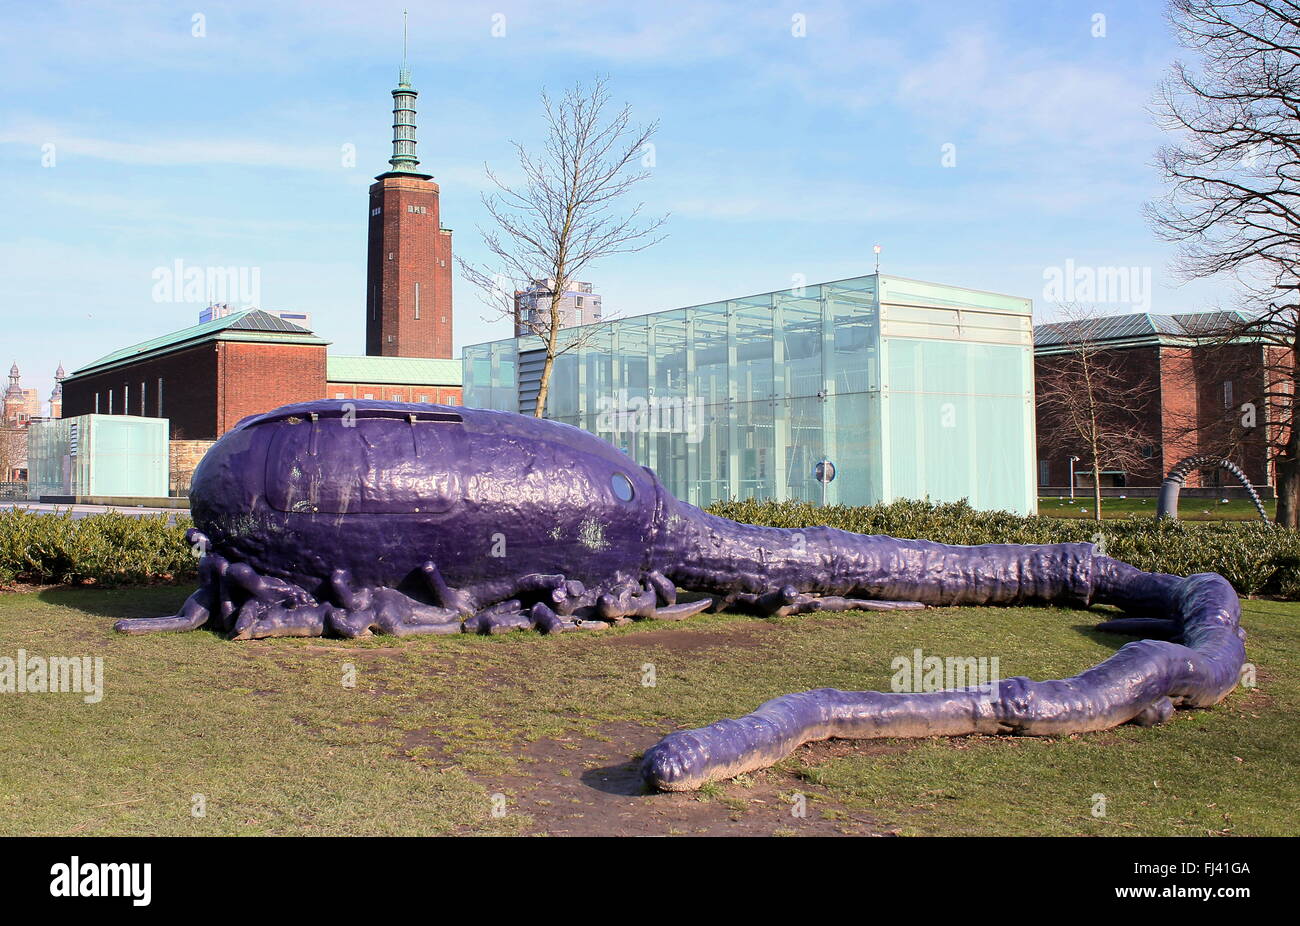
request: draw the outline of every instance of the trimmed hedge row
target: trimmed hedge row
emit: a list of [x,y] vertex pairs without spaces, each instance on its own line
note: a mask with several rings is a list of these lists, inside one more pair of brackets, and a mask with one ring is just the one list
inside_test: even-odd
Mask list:
[[715,503],[707,509],[712,513],[746,523],[791,528],[825,525],[863,534],[885,534],[901,538],[926,539],[951,544],[1097,542],[1104,553],[1142,569],[1179,575],[1213,571],[1225,576],[1242,595],[1266,594],[1300,601],[1300,534],[1261,521],[1219,522],[1156,521],[1153,517],[1092,521],[974,510],[968,503],[934,504],[922,501],[897,501],[886,505],[824,508],[801,502],[762,502],[750,500]]
[[178,516],[172,524],[166,514],[136,517],[112,511],[75,519],[67,514],[56,515],[36,513],[21,509],[0,510],[0,587],[18,581],[40,584],[64,584],[133,585],[191,578],[196,572],[196,561],[183,536],[191,521]]
[[[858,533],[933,540],[951,544],[1098,542],[1105,553],[1146,570],[1183,575],[1209,571],[1221,573],[1243,595],[1269,594],[1300,601],[1300,534],[1260,522],[1188,522],[1133,518],[1098,522],[975,510],[965,503],[935,505],[914,500],[867,507],[821,507],[799,502],[760,502],[751,500],[716,503],[709,512],[747,523],[792,528],[827,525]],[[137,517],[111,512],[74,519],[68,515],[39,514],[16,509],[0,511],[0,587],[18,580],[30,583],[124,585],[193,579],[197,563],[183,537],[190,520],[178,516],[171,524],[167,515]]]

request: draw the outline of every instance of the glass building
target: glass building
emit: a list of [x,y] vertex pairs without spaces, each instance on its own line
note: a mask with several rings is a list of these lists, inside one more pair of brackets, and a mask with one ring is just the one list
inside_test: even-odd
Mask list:
[[[565,351],[555,359],[546,416],[597,433],[655,471],[674,495],[701,506],[726,498],[803,499],[830,504],[863,505],[903,498],[969,502],[976,507],[1030,513],[1036,509],[1033,469],[1034,437],[1031,300],[876,274],[566,329],[559,334]],[[522,337],[467,346],[463,353],[464,405],[533,413],[544,352],[538,337]],[[836,477],[825,486],[817,480],[817,463],[832,461]]]
[[28,435],[29,485],[30,497],[86,498],[90,497],[163,498],[168,496],[169,464],[168,419],[135,416],[90,414],[68,418],[32,421]]

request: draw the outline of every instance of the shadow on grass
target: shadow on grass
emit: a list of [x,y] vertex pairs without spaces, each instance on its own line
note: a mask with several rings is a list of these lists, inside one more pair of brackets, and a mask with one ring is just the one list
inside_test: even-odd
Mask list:
[[585,786],[604,793],[621,796],[645,796],[653,793],[644,783],[640,773],[641,759],[636,759],[605,767],[586,769],[579,778]]
[[136,587],[107,588],[88,586],[63,586],[44,589],[37,593],[38,599],[47,604],[75,609],[97,616],[112,618],[136,618],[175,614],[193,591],[193,583]]

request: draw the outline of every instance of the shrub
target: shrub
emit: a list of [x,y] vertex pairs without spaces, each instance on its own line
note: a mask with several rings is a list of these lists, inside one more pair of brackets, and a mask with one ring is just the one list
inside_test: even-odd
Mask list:
[[75,519],[69,514],[43,514],[21,509],[0,511],[0,585],[22,580],[30,583],[125,585],[190,578],[196,573],[196,562],[183,536],[191,521],[179,517],[171,524],[166,514],[135,517],[112,511]]
[[1300,599],[1300,534],[1263,522],[1188,522],[1136,517],[1099,522],[975,510],[967,503],[935,504],[923,501],[903,500],[883,505],[856,507],[837,506],[822,508],[806,502],[765,502],[751,500],[722,502],[710,506],[709,512],[735,520],[760,525],[793,528],[824,525],[859,533],[932,540],[949,544],[1097,542],[1106,554],[1145,570],[1182,575],[1214,571],[1226,577],[1242,595],[1270,594],[1294,600]]

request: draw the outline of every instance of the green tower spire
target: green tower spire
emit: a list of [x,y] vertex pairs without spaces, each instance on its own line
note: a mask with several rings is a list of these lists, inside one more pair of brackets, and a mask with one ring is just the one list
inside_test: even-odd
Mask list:
[[392,91],[394,102],[393,117],[393,155],[389,162],[391,166],[389,173],[410,174],[425,178],[431,176],[419,171],[419,162],[416,152],[416,114],[415,103],[418,93],[411,87],[407,48],[407,14],[404,10],[403,58],[397,88]]

